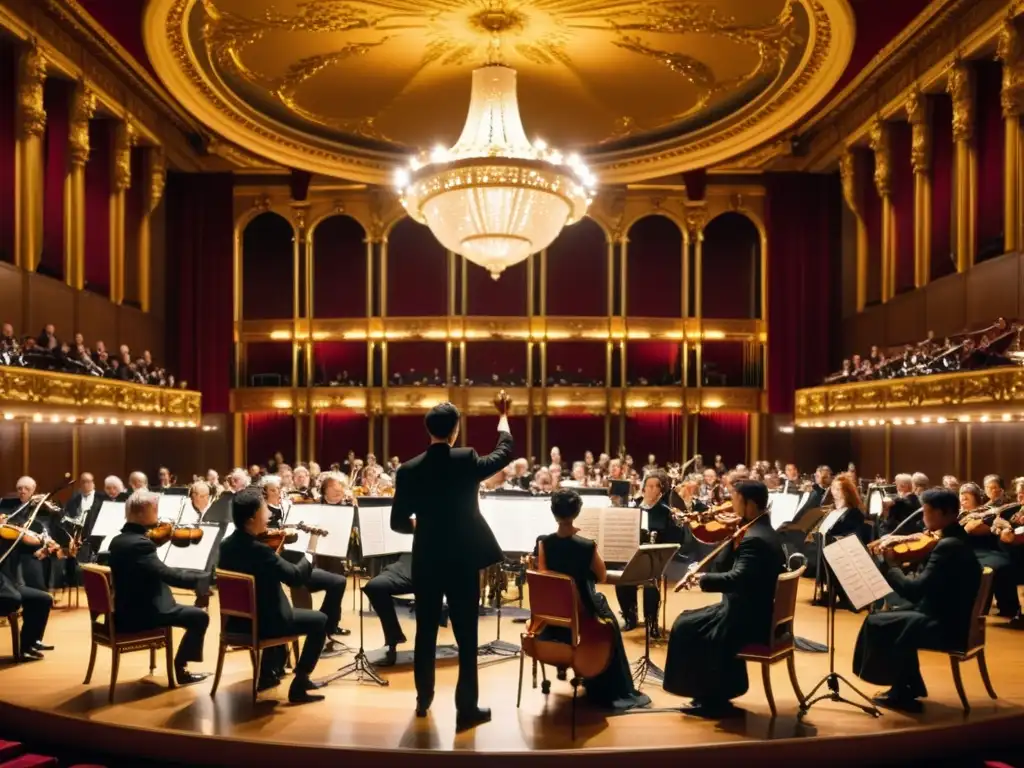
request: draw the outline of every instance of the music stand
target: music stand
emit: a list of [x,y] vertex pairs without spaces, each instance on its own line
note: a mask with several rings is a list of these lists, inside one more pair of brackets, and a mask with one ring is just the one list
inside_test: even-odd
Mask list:
[[497,563],[498,570],[494,586],[498,588],[498,595],[495,614],[496,618],[496,636],[493,640],[478,646],[478,656],[485,657],[494,657],[495,661],[516,658],[522,650],[520,646],[501,639],[501,626],[503,599],[500,584],[503,580],[503,563]]
[[367,679],[382,687],[388,686],[390,682],[381,677],[374,666],[369,660],[364,648],[364,619],[362,607],[363,597],[363,591],[359,587],[359,647],[353,661],[341,667],[336,672],[321,680],[325,685],[337,680],[354,676],[355,683],[362,682]]
[[[780,527],[779,532],[783,534],[796,532],[803,534],[805,539],[809,536],[818,535],[818,528],[829,512],[826,508],[816,507],[797,514],[797,519]],[[820,537],[823,541],[819,541],[818,551],[816,559],[815,586],[814,595],[812,599],[812,604],[818,604],[819,598],[819,586],[821,570],[823,566],[823,558],[822,554],[824,537]]]
[[[640,546],[622,571],[607,571],[606,583],[622,586],[652,586],[657,587],[664,574],[666,568],[680,548],[679,544],[653,544]],[[657,621],[657,615],[649,616],[645,614],[645,650],[643,656],[632,664],[632,674],[635,688],[640,689],[648,675],[664,680],[664,672],[650,660],[651,633],[652,623]]]

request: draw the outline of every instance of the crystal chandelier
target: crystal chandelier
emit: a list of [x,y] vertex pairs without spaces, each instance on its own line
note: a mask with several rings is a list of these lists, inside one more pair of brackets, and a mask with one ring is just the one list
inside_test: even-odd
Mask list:
[[595,179],[577,154],[566,157],[539,140],[530,143],[522,125],[517,99],[515,70],[500,64],[489,64],[473,71],[469,112],[460,138],[452,148],[439,147],[410,161],[409,168],[397,171],[396,180],[402,204],[413,219],[427,225],[444,247],[487,269],[495,280],[505,269],[546,248],[565,226],[583,218],[593,197]]

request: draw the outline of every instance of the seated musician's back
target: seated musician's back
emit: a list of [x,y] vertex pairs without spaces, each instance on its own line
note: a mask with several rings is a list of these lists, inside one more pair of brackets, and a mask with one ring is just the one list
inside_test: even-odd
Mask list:
[[[301,634],[306,636],[301,655],[295,668],[295,676],[289,691],[289,701],[298,703],[321,700],[323,696],[309,693],[319,687],[309,679],[318,661],[326,639],[327,617],[319,611],[292,608],[281,585],[300,586],[310,577],[311,565],[304,559],[295,564],[288,562],[258,538],[268,527],[270,512],[258,488],[247,488],[235,494],[232,512],[236,530],[221,543],[219,568],[254,576],[258,619],[257,635],[262,639]],[[275,685],[276,671],[282,667],[273,648],[264,653],[260,676],[260,687]],[[251,628],[245,619],[231,618],[227,627],[230,632],[249,632]]]
[[188,662],[202,660],[203,642],[209,622],[209,614],[197,607],[179,605],[171,594],[170,587],[194,589],[197,595],[205,595],[209,593],[210,575],[206,572],[168,567],[159,559],[156,546],[146,533],[157,524],[158,495],[146,490],[136,490],[126,503],[126,522],[120,533],[110,543],[109,560],[114,590],[114,613],[118,630],[129,632],[143,631],[160,627],[178,627],[186,630],[175,657],[175,671],[178,684],[188,684],[204,680],[207,674],[194,674],[187,671]]

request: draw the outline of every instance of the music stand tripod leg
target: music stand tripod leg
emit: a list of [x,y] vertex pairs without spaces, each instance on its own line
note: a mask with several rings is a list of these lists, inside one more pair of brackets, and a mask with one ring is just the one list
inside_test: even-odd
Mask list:
[[353,661],[343,666],[322,681],[325,684],[354,676],[355,682],[361,682],[368,679],[380,686],[388,686],[390,682],[381,677],[374,666],[369,660],[364,648],[364,620],[362,608],[362,591],[360,588],[360,603],[358,612],[359,618],[359,648]]

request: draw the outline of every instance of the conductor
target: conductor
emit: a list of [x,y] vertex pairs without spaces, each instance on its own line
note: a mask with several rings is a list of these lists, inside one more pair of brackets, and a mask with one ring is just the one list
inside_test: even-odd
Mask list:
[[495,402],[501,416],[498,426],[498,443],[492,454],[481,458],[472,448],[453,448],[459,433],[460,411],[448,401],[432,408],[424,419],[431,443],[425,452],[398,467],[390,525],[396,532],[413,534],[412,580],[417,614],[414,659],[414,672],[417,695],[416,717],[425,717],[434,698],[436,645],[439,620],[445,597],[459,651],[459,672],[455,695],[457,729],[464,730],[491,720],[491,710],[478,707],[478,683],[477,679],[479,571],[502,560],[504,554],[478,508],[479,483],[506,467],[512,459],[513,441],[507,420],[508,398],[502,391]]

